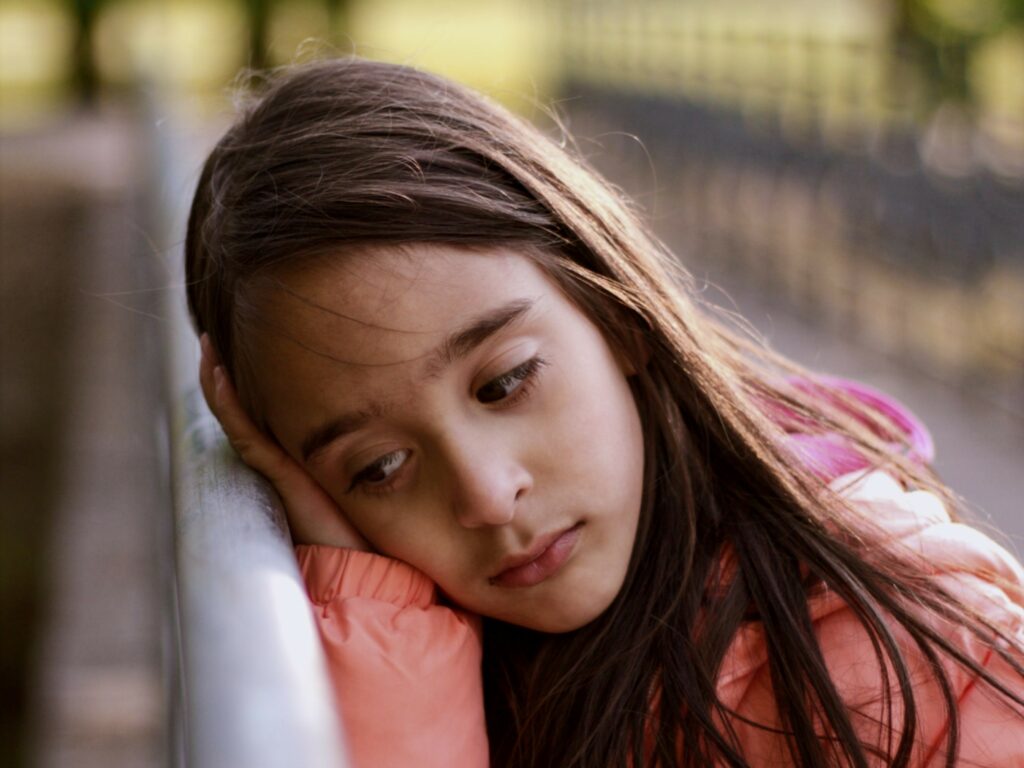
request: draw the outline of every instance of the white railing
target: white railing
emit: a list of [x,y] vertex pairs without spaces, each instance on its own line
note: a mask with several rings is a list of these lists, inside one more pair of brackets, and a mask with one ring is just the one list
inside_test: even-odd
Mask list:
[[239,462],[203,400],[197,384],[198,345],[185,311],[182,246],[187,208],[201,158],[174,130],[175,122],[151,107],[149,156],[153,161],[151,207],[158,244],[175,243],[163,252],[173,274],[163,310],[172,494],[174,550],[169,622],[178,647],[172,673],[172,751],[171,765],[193,768],[343,768],[346,764],[338,718],[324,658],[279,501],[266,482]]

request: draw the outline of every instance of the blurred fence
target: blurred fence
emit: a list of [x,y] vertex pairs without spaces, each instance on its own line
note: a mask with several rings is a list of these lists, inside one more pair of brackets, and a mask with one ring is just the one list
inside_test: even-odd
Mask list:
[[[1006,407],[1024,413],[1024,103],[974,109],[938,100],[908,60],[883,14],[835,14],[835,8],[866,8],[865,4],[805,4],[605,3],[566,3],[562,19],[565,83],[574,129],[620,145],[595,160],[603,169],[648,203],[656,227],[697,272],[748,280],[787,299],[806,315],[955,382],[980,387]],[[623,130],[637,136],[647,152],[612,137]]]

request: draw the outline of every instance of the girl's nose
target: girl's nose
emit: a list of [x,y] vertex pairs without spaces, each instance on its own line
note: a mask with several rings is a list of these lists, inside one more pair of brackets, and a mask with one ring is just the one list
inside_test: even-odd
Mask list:
[[513,520],[519,503],[532,487],[532,477],[523,465],[508,452],[500,448],[463,445],[454,458],[452,473],[452,501],[455,517],[462,526],[469,528],[503,525]]

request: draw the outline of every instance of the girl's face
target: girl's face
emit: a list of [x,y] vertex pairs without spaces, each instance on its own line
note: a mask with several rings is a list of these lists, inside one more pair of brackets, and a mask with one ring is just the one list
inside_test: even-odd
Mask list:
[[600,332],[533,260],[508,248],[479,252],[425,244],[400,250],[378,250],[307,265],[282,277],[285,288],[256,293],[268,332],[253,340],[256,393],[273,436],[331,495],[345,515],[379,552],[407,562],[431,577],[448,597],[470,611],[543,631],[569,631],[590,622],[606,609],[623,585],[634,541],[642,496],[643,448],[640,418],[626,378],[634,372],[608,345]]

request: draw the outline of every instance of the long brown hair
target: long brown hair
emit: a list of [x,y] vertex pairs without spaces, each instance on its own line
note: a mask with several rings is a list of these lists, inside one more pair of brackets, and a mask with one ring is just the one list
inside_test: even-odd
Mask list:
[[[494,766],[748,765],[715,685],[730,643],[752,621],[762,627],[782,737],[795,765],[864,765],[881,755],[894,766],[908,766],[917,722],[914,687],[896,628],[924,652],[952,718],[947,734],[948,766],[954,763],[958,740],[957,701],[941,658],[963,666],[1019,705],[1024,702],[938,631],[928,615],[968,626],[1024,675],[1011,640],[932,583],[921,566],[882,546],[865,546],[874,533],[851,516],[844,502],[783,446],[784,412],[803,432],[841,434],[868,460],[905,482],[955,501],[933,474],[891,446],[903,436],[895,424],[828,387],[794,387],[792,374],[807,374],[774,354],[715,310],[698,303],[689,276],[622,197],[579,159],[524,121],[466,88],[411,68],[348,58],[292,67],[266,79],[206,161],[193,202],[186,242],[188,302],[198,331],[207,333],[245,395],[247,334],[259,332],[260,308],[247,301],[246,287],[259,275],[328,252],[341,259],[347,248],[429,242],[475,247],[510,243],[533,255],[617,348],[629,354],[640,335],[646,353],[631,381],[645,433],[645,481],[640,524],[626,581],[608,611],[585,627],[562,635],[546,635],[492,621],[485,622],[485,697]],[[847,603],[863,626],[883,671],[879,693],[889,714],[880,743],[862,744],[813,633],[807,598],[828,589]],[[734,564],[727,575],[721,567],[726,551]]]

